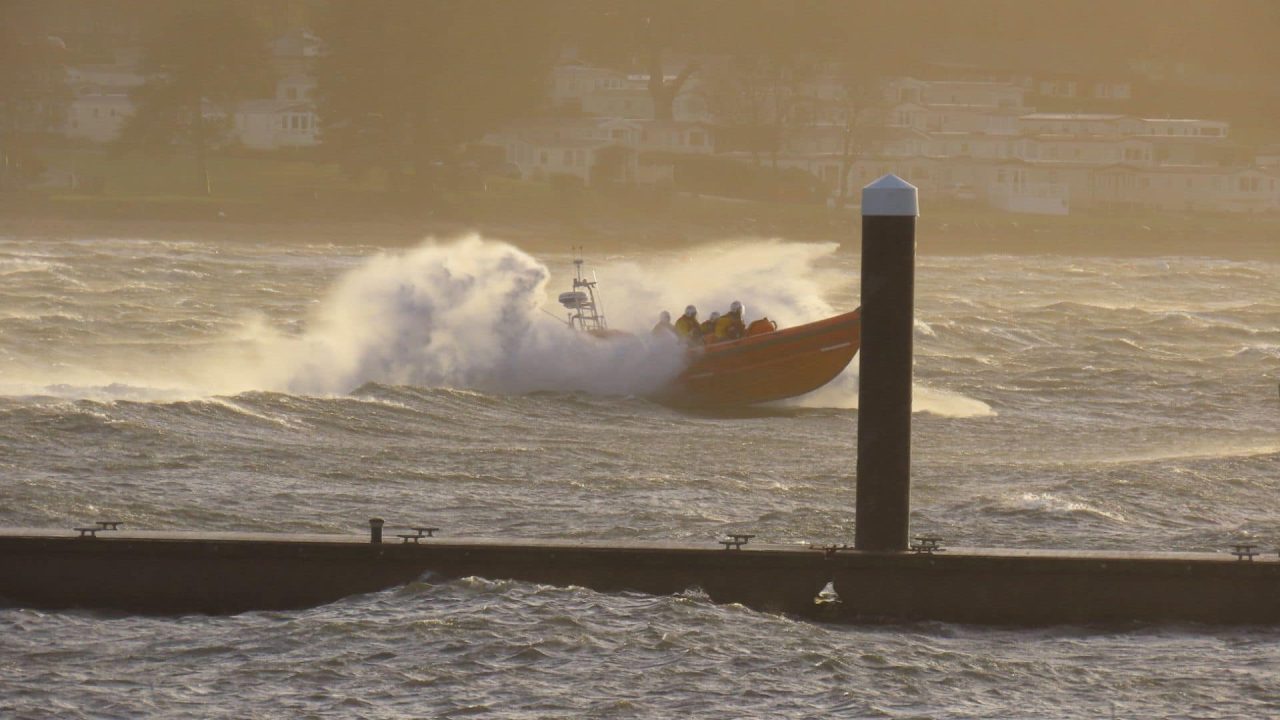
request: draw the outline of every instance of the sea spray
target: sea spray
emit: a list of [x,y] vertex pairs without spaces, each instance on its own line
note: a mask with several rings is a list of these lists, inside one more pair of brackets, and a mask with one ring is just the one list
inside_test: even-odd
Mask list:
[[676,318],[689,303],[698,307],[700,319],[706,319],[712,311],[726,312],[734,299],[744,303],[748,320],[766,316],[787,328],[837,314],[826,298],[844,288],[852,289],[857,283],[846,273],[833,269],[832,257],[838,249],[837,243],[787,243],[776,240],[736,240],[702,245],[673,254],[595,264],[601,282],[611,325],[635,330],[652,326],[661,310],[668,310]]
[[[570,287],[570,265],[562,255],[550,258],[551,268],[512,245],[472,236],[450,241],[430,241],[410,250],[346,256],[316,266],[308,250],[298,251],[304,265],[324,272],[300,274],[294,255],[282,255],[282,266],[256,261],[245,275],[215,277],[210,263],[184,246],[178,258],[154,258],[143,277],[154,289],[121,304],[77,304],[67,344],[51,343],[48,324],[14,320],[9,339],[32,335],[40,344],[14,344],[37,354],[15,353],[0,373],[0,394],[159,402],[259,391],[341,396],[368,382],[516,394],[541,391],[643,396],[661,388],[681,371],[685,355],[671,338],[648,333],[661,309],[678,315],[688,303],[698,305],[703,318],[739,299],[747,306],[747,320],[767,316],[785,328],[821,319],[857,306],[856,266],[837,256],[838,244],[736,239],[673,251],[588,260],[587,273],[598,277],[610,327],[630,333],[607,341],[576,333],[547,314],[563,314],[554,297]],[[785,402],[805,407],[857,408],[857,358],[840,377],[815,393]],[[989,405],[917,385],[915,410],[962,417],[990,415]],[[105,282],[87,266],[62,262],[71,274],[91,284]],[[175,278],[168,267],[183,262],[206,279]],[[194,323],[183,302],[209,308]],[[178,312],[151,310],[179,298]],[[302,295],[276,294],[281,282]]]
[[[662,308],[677,316],[686,304],[695,304],[704,319],[713,310],[725,311],[732,300],[745,302],[748,320],[767,316],[784,328],[821,320],[857,306],[856,274],[839,270],[833,258],[839,247],[837,243],[788,243],[776,240],[741,240],[704,245],[683,251],[673,257],[645,258],[642,263],[626,261],[599,264],[598,271],[608,296],[610,320],[639,328]],[[913,411],[945,417],[965,418],[995,415],[989,404],[953,392],[916,384],[913,391]],[[856,409],[858,391],[857,356],[847,369],[828,384],[808,394],[779,403],[791,407]],[[923,339],[934,334],[927,324],[916,322],[916,333]],[[842,301],[842,307],[834,308],[829,299]]]
[[409,252],[378,254],[342,278],[323,302],[309,329],[301,337],[263,337],[255,350],[260,362],[254,384],[295,393],[342,393],[367,382],[430,387],[466,388],[498,393],[554,391],[628,395],[652,393],[675,376],[683,366],[683,354],[673,339],[644,333],[605,340],[575,331],[541,314],[549,273],[545,266],[512,245],[471,236],[451,242],[429,242]]

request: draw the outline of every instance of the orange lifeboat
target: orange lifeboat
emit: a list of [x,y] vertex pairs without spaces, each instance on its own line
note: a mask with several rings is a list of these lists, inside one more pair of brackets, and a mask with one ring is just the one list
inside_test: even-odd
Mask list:
[[688,367],[656,399],[672,405],[716,406],[750,405],[802,395],[825,385],[845,369],[860,347],[860,309],[829,318],[782,330],[748,332],[743,338],[718,342],[693,349]]
[[[654,395],[654,399],[669,405],[712,407],[751,405],[803,395],[827,384],[845,369],[860,347],[860,308],[850,312],[800,326],[778,330],[776,324],[766,319],[756,320],[747,327],[745,336],[737,339],[717,341],[691,348],[686,369],[662,390]],[[604,340],[629,334],[608,328],[596,292],[598,281],[584,278],[582,257],[578,255],[574,260],[576,270],[572,290],[559,295],[558,300],[569,312],[566,321],[570,328]]]

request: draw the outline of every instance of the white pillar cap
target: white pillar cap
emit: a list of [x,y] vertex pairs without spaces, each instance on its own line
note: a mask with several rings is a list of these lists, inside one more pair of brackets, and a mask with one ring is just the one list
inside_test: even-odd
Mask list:
[[917,188],[894,174],[887,174],[862,189],[862,216],[910,216],[915,217],[919,215],[918,207]]

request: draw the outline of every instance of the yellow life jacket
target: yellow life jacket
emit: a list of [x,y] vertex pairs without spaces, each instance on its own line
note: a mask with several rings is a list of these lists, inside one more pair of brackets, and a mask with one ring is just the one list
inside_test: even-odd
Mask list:
[[719,318],[716,323],[715,332],[717,339],[736,339],[742,337],[745,333],[745,327],[740,317],[740,314],[728,313]]
[[700,336],[699,325],[696,319],[683,314],[674,324],[675,330],[679,336],[685,338]]

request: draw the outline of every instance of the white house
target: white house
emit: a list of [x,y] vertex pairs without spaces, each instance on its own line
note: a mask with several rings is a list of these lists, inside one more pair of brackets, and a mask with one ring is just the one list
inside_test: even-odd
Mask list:
[[950,80],[926,81],[905,77],[888,80],[883,87],[883,98],[886,104],[912,103],[922,105],[978,106],[992,108],[1024,108],[1025,89],[1014,84],[1005,82],[955,81]]
[[650,120],[639,123],[639,141],[631,144],[639,151],[656,151],[689,154],[711,154],[714,150],[712,126],[699,122],[663,121]]
[[652,119],[654,115],[654,103],[648,89],[643,87],[624,87],[620,88],[610,88],[593,91],[582,98],[582,111],[590,115],[636,119]]
[[621,177],[629,181],[648,182],[670,179],[670,164],[646,162],[641,154],[660,152],[691,154],[707,154],[714,151],[711,127],[703,123],[667,122],[621,118],[579,118],[526,120],[509,124],[485,137],[483,143],[503,148],[506,161],[515,165],[524,177],[535,178],[555,174],[571,174],[586,180],[593,179],[592,170],[602,158],[601,151],[611,152],[622,158]]
[[908,127],[927,132],[958,132],[1012,135],[1018,132],[1018,119],[1024,108],[1009,108],[981,105],[925,105],[917,103],[903,103],[891,107],[888,113],[888,125],[895,127]]
[[71,90],[71,97],[64,120],[63,132],[67,137],[95,142],[109,142],[117,139],[126,119],[135,112],[135,107],[129,96],[129,92],[145,83],[145,78],[133,64],[116,63],[112,64],[86,64],[67,67],[64,81]]
[[289,147],[308,147],[317,145],[319,141],[319,128],[318,117],[310,103],[271,99],[242,102],[235,110],[233,134],[240,143],[249,148],[263,150],[272,150]]
[[1042,76],[1031,81],[1037,93],[1042,96],[1068,99],[1087,98],[1095,100],[1124,101],[1132,98],[1132,86],[1130,82],[1121,80],[1092,80],[1078,76]]
[[[655,105],[645,77],[632,75],[616,81],[612,79],[585,92],[577,101],[582,111],[590,115],[649,120],[655,118]],[[686,81],[672,102],[672,118],[677,121],[692,122],[709,122],[713,117],[711,106],[701,82],[695,77]],[[572,101],[561,101],[561,103],[572,105]]]
[[68,67],[66,71],[65,82],[72,90],[73,95],[110,94],[126,94],[132,89],[145,84],[146,79],[138,70],[136,66],[121,64],[86,64]]
[[135,105],[127,94],[91,94],[74,97],[68,105],[65,121],[65,135],[71,138],[103,143],[116,140],[128,118],[135,113]]
[[1256,165],[1262,168],[1271,168],[1280,167],[1280,145],[1272,145],[1259,148],[1255,157],[1255,161]]
[[1253,168],[1224,168],[1194,167],[1146,169],[1117,166],[1097,171],[1094,176],[1093,201],[1100,206],[1189,211],[1203,210],[1225,212],[1280,212],[1280,181],[1274,173]]
[[295,102],[302,101],[313,101],[315,97],[315,91],[318,85],[317,79],[313,75],[303,74],[293,74],[281,77],[277,81],[275,99],[283,101]]
[[269,42],[268,48],[271,54],[271,61],[277,75],[282,76],[308,73],[325,50],[323,42],[307,29],[295,28]]
[[589,95],[606,90],[615,90],[635,87],[636,83],[630,82],[625,74],[614,70],[592,66],[576,61],[570,61],[555,65],[551,70],[549,96],[553,106],[585,110],[584,99]]

